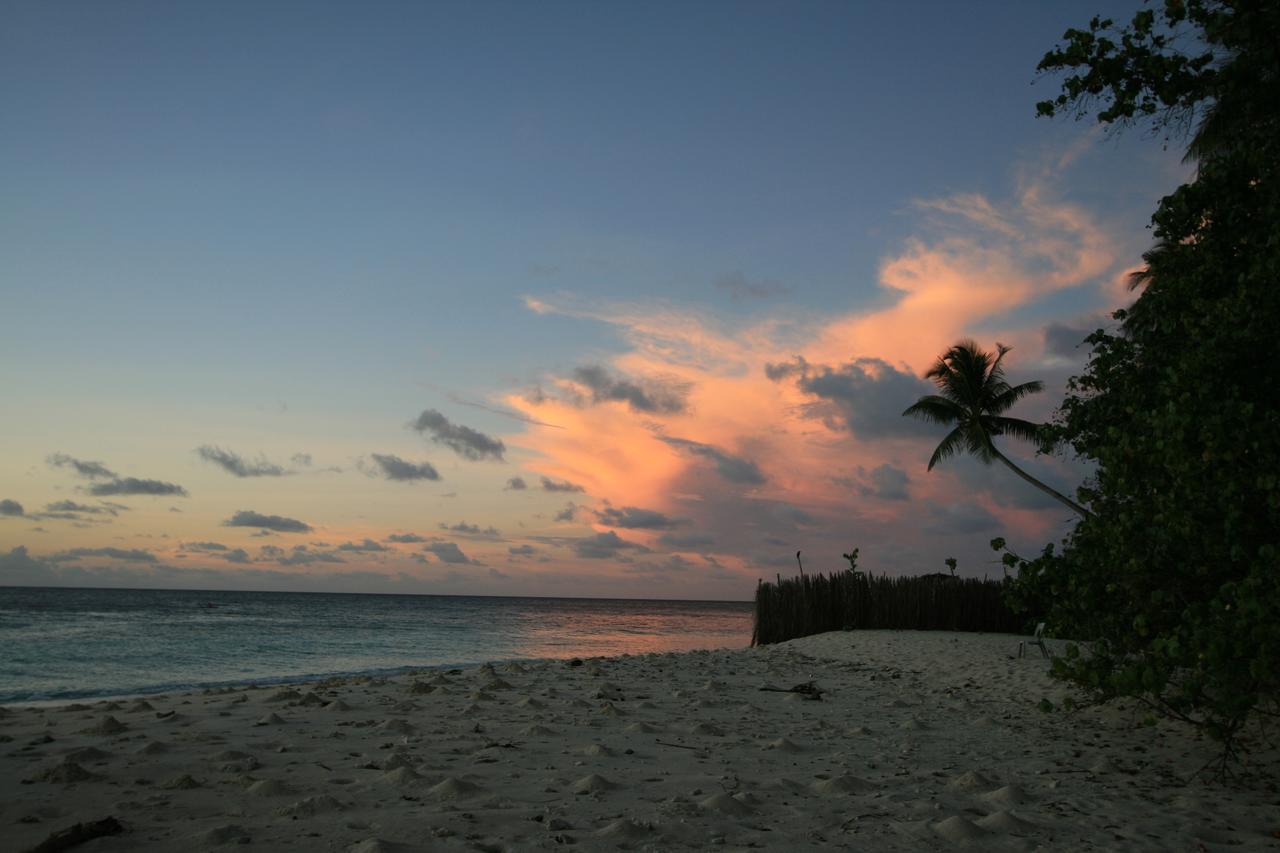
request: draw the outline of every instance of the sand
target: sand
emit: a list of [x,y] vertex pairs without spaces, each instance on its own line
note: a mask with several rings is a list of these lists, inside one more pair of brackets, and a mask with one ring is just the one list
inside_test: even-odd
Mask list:
[[[1216,748],[1179,724],[1142,725],[1142,715],[1130,707],[1046,715],[1036,705],[1066,695],[1038,657],[1016,658],[1018,637],[923,632],[830,633],[759,649],[521,663],[260,688],[252,687],[52,707],[0,709],[0,850],[24,850],[71,824],[114,816],[127,831],[77,848],[84,851],[211,850],[234,849],[343,851],[672,850],[1277,850],[1280,816],[1273,752],[1255,751],[1249,785],[1224,785],[1192,778]],[[797,693],[760,691],[812,681],[824,692],[818,702]]]

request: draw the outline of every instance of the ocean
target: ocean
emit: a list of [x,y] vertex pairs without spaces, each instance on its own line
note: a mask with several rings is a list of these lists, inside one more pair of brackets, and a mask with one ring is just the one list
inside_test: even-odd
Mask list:
[[531,598],[0,587],[0,704],[152,693],[235,684],[268,683],[361,673],[387,673],[406,668],[477,664],[489,660],[581,657],[748,646],[751,634],[750,603]]

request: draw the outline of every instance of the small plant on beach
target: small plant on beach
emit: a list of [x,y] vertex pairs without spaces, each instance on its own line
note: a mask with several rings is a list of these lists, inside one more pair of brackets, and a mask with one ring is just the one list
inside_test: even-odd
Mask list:
[[857,569],[857,562],[859,553],[859,549],[855,547],[848,553],[842,554],[842,557],[849,562],[849,567],[848,571],[856,578],[861,578],[865,574]]
[[963,340],[946,351],[925,375],[937,385],[940,394],[923,396],[902,414],[953,427],[936,448],[927,465],[930,471],[940,462],[963,451],[969,452],[985,464],[998,460],[1022,479],[1085,517],[1090,514],[1087,509],[1024,471],[996,448],[994,438],[1005,435],[1033,442],[1040,440],[1040,426],[1021,419],[1005,416],[1005,412],[1021,399],[1043,389],[1043,382],[1032,381],[1013,386],[1006,382],[1002,362],[1010,347],[997,343],[995,355],[984,350],[971,340]]

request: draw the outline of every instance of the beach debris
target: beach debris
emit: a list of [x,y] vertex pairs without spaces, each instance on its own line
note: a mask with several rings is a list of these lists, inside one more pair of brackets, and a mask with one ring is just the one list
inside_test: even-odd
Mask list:
[[254,725],[259,727],[263,726],[284,724],[286,721],[275,713],[272,713],[261,718],[254,723]]
[[777,692],[797,694],[806,699],[817,701],[821,701],[822,695],[824,691],[812,681],[801,683],[788,688],[782,688],[770,685],[761,686],[758,690],[766,692]]
[[29,849],[27,853],[56,853],[101,837],[123,833],[126,829],[116,818],[109,816],[100,820],[86,823],[79,823],[51,834],[41,843]]

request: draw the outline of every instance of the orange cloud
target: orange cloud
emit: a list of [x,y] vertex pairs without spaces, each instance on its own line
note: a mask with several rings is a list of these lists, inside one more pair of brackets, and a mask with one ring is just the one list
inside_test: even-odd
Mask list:
[[[821,399],[795,381],[769,379],[764,368],[802,357],[809,365],[828,365],[827,381],[859,393],[891,378],[918,376],[948,344],[998,323],[1036,355],[1043,342],[1042,323],[1021,326],[1006,319],[1062,290],[1079,288],[1082,313],[1097,310],[1096,293],[1115,267],[1117,252],[1103,228],[1082,209],[1054,198],[1041,183],[1028,183],[1009,204],[972,193],[918,203],[938,233],[913,239],[880,266],[879,285],[898,297],[891,305],[805,322],[778,316],[732,329],[686,308],[659,304],[590,304],[567,296],[525,299],[531,311],[606,323],[620,330],[629,348],[608,361],[607,369],[637,382],[678,383],[688,389],[682,411],[637,412],[623,400],[585,400],[566,377],[547,377],[544,394],[506,396],[504,403],[530,418],[566,427],[562,430],[530,425],[506,441],[531,453],[528,470],[583,484],[595,506],[638,507],[685,519],[700,535],[627,530],[628,537],[662,553],[702,553],[742,572],[759,573],[762,552],[794,557],[794,543],[845,539],[850,535],[912,543],[905,550],[914,556],[928,527],[941,536],[977,533],[994,519],[1042,539],[1058,518],[1030,502],[1022,509],[943,470],[926,477],[923,463],[936,440],[904,428],[860,435],[854,427],[860,397]],[[887,465],[901,486],[888,499],[869,473]],[[913,400],[878,400],[890,419]],[[760,476],[733,478],[734,464],[753,467]],[[946,511],[960,502],[969,507],[965,516]],[[595,519],[590,526],[598,533],[611,529]]]

